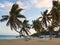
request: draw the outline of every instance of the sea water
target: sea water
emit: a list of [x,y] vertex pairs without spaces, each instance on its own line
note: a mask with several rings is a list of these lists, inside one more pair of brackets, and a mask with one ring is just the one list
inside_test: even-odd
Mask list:
[[[0,40],[6,40],[17,39],[27,39],[23,37],[20,37],[16,38],[16,35],[0,35]],[[39,38],[42,40],[48,40],[50,38],[49,35],[41,35]],[[53,36],[53,38],[54,38],[54,37]]]
[[[0,40],[6,40],[17,39],[25,39],[30,37],[22,37],[24,36],[20,37],[17,35],[0,35]],[[17,38],[17,36],[18,36],[18,37]]]
[[0,40],[4,40],[15,39],[19,39],[15,37],[17,36],[15,35],[0,35]]

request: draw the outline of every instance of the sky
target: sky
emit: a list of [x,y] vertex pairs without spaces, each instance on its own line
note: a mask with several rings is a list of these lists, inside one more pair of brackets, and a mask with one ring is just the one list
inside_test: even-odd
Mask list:
[[[23,8],[24,10],[20,13],[25,16],[26,16],[27,20],[29,20],[29,23],[32,24],[32,20],[34,20],[41,16],[41,12],[46,11],[44,10],[49,10],[50,11],[52,7],[52,0],[0,0],[0,18],[1,20],[1,16],[4,15],[9,15],[9,12],[13,4],[16,3],[19,5],[19,8]],[[2,22],[1,24],[0,22],[0,35],[18,35],[18,33],[13,30],[12,32],[9,26],[8,28],[6,25],[6,22]],[[34,30],[32,29],[31,30],[34,34]]]

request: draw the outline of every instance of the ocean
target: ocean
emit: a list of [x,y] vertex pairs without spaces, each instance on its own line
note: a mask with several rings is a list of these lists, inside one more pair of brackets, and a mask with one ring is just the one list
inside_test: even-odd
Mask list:
[[0,35],[0,40],[4,40],[15,39],[19,39],[15,37],[17,36],[15,35]]
[[0,35],[0,40],[6,40],[17,39],[26,39],[30,37],[15,37],[19,35]]
[[[16,38],[17,35],[0,35],[0,40],[6,40],[17,39],[27,39],[23,37],[20,37]],[[45,35],[47,36],[43,35],[39,37],[40,39],[44,40],[48,40],[49,39],[49,35]],[[53,38],[55,37],[54,35]]]

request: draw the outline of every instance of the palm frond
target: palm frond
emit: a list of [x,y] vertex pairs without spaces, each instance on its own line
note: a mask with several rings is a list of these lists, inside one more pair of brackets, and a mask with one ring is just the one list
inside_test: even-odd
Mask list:
[[44,23],[47,28],[47,25],[46,18],[43,18],[42,22],[43,20],[43,25]]
[[16,10],[16,14],[20,14],[18,13],[20,12],[24,9],[21,8]]
[[45,12],[44,10],[44,15],[46,15],[48,11],[47,9]]
[[9,25],[10,23],[10,27],[12,31],[14,29],[17,33],[18,31],[17,32],[17,27],[15,23],[16,22],[10,22]]
[[42,14],[43,17],[47,15],[48,10],[45,10]]
[[8,19],[8,17],[7,17],[0,19],[1,22],[9,20]]
[[23,28],[23,30],[28,36],[29,34],[25,28]]
[[20,29],[21,26],[19,25],[23,25],[21,21],[17,19],[16,20],[15,22]]
[[33,27],[35,30],[36,31],[38,32],[36,33],[40,33],[40,29],[42,28],[41,24],[38,20],[34,20],[33,23]]
[[24,20],[23,22],[24,26],[28,26],[28,20]]
[[22,27],[21,30],[20,29],[19,33],[22,33],[23,29]]
[[31,34],[31,33],[28,28],[27,31],[28,32]]
[[42,19],[42,17],[40,17],[36,20]]
[[8,26],[10,22],[10,21],[9,19],[6,25]]
[[28,23],[28,20],[24,20],[24,23]]
[[2,18],[8,17],[7,18],[10,16],[6,15],[3,15]]
[[11,9],[10,13],[14,13],[18,8],[18,4],[13,4],[12,8]]
[[53,6],[57,6],[56,7],[58,6],[58,1],[53,1]]
[[18,18],[27,18],[23,15],[17,15]]
[[10,21],[10,26],[11,30],[13,30],[13,26],[11,22]]

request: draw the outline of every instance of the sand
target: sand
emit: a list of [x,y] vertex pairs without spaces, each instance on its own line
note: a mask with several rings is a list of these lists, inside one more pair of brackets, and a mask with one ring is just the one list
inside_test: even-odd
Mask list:
[[60,45],[60,39],[59,38],[55,38],[51,40],[42,40],[38,39],[34,38],[36,39],[32,39],[28,41],[23,40],[19,39],[13,40],[0,40],[0,45]]

